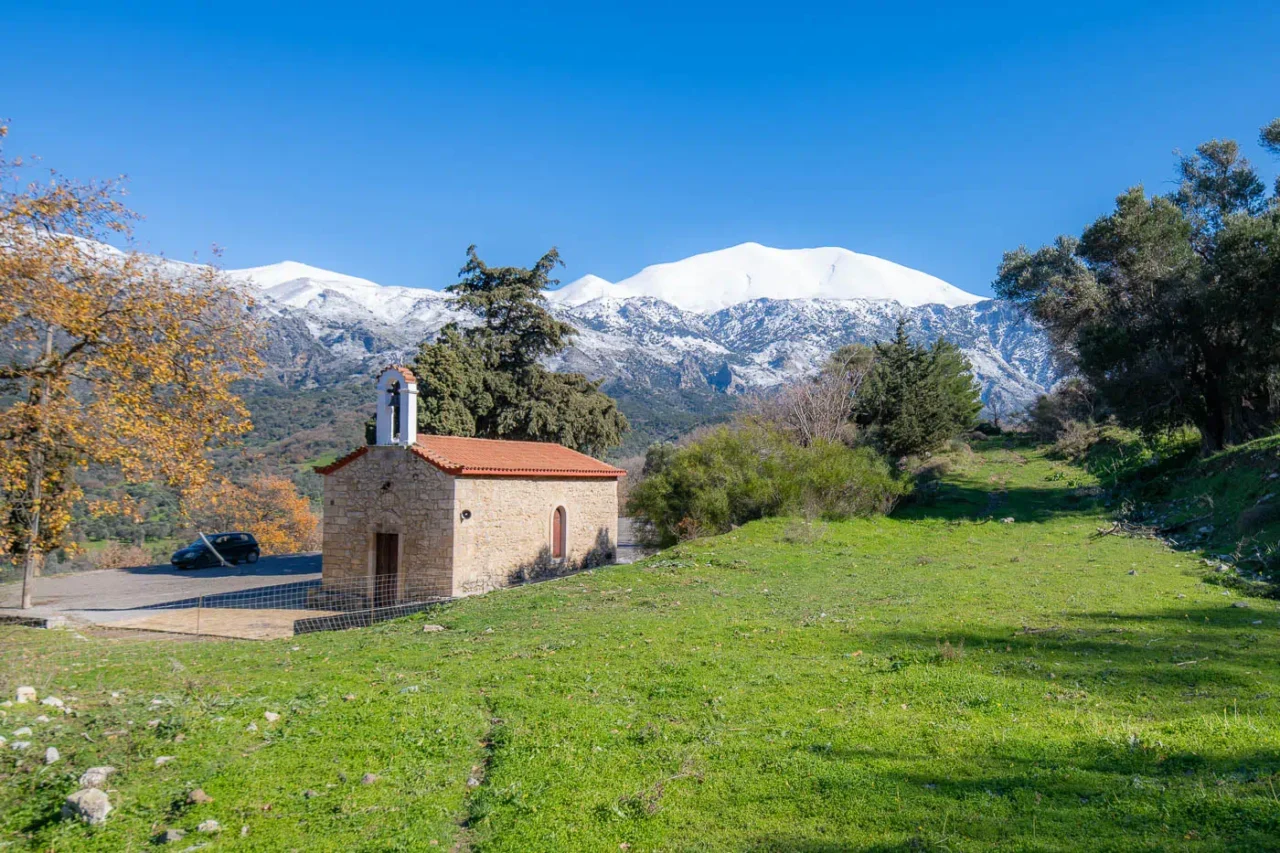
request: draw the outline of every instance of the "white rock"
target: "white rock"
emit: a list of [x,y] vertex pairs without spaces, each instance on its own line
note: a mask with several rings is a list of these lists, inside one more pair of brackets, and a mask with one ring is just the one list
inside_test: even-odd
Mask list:
[[0,747],[4,747],[7,743],[7,739],[1,736],[0,737]]
[[15,751],[25,751],[31,747],[31,743],[28,741],[23,741],[19,740],[11,743],[10,748]]
[[108,815],[112,808],[108,796],[100,790],[93,788],[78,790],[66,798],[62,808],[62,818],[67,819],[77,819],[91,825],[99,825],[105,822]]
[[1015,523],[1015,519],[1012,517],[1006,517],[1001,519],[1001,524],[1011,524]]
[[103,788],[106,784],[108,777],[117,771],[113,766],[96,766],[87,769],[80,777],[79,782],[81,788]]
[[176,756],[160,756],[155,759],[154,763],[156,767],[159,767],[176,760]]
[[423,631],[429,633],[436,632],[440,632],[446,630],[443,626],[430,624],[428,624],[423,626]]
[[46,749],[44,760],[46,765],[51,765],[58,762],[61,758],[59,751],[54,747],[51,746]]
[[50,722],[50,718],[46,715],[41,715],[36,718],[36,722],[42,723],[46,723]]
[[60,698],[51,696],[41,700],[40,704],[46,706],[58,708],[64,707],[65,703]]
[[269,711],[264,712],[264,717],[267,722],[277,722],[280,718],[280,714],[275,712]]
[[258,727],[256,723],[250,722],[245,729],[249,732],[254,732],[258,731]]
[[32,734],[32,728],[23,726],[13,731],[13,736],[18,737],[27,736]]
[[199,824],[196,831],[203,833],[216,833],[221,831],[220,823],[216,820],[212,819],[207,819]]
[[28,686],[22,686],[17,689],[16,696],[16,703],[23,704],[36,701],[37,697],[35,688]]

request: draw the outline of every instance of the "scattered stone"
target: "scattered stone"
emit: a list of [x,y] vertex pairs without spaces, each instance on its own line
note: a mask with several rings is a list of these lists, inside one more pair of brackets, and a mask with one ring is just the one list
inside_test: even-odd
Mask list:
[[184,733],[179,733],[174,736],[174,743],[181,743],[185,741],[186,737]]
[[20,686],[17,690],[15,700],[17,704],[23,704],[37,701],[37,695],[34,687],[26,686]]
[[12,734],[16,737],[20,737],[32,735],[32,728],[24,726],[14,730]]
[[1242,601],[1233,602],[1232,607],[1239,608],[1247,608],[1250,606],[1248,602]]
[[371,773],[366,773],[361,779],[361,785],[371,785],[378,781],[379,777],[375,774]]
[[79,782],[81,788],[103,788],[105,785],[109,776],[117,771],[113,766],[96,766],[87,769],[80,777]]
[[275,712],[269,711],[264,712],[264,717],[267,722],[277,722],[280,718],[280,714]]
[[258,727],[256,723],[250,722],[245,729],[249,732],[258,732]]
[[103,824],[112,808],[108,796],[100,790],[95,788],[87,788],[75,792],[67,797],[63,804],[61,814],[64,819],[76,819],[91,825],[99,825]]
[[428,624],[423,626],[423,631],[428,633],[445,631],[445,627],[438,625]]
[[2,736],[0,736],[0,747],[4,747],[7,743],[7,739]]
[[155,728],[159,726],[162,720],[156,719],[152,720],[148,720],[146,724],[148,728]]
[[57,763],[61,758],[60,754],[56,747],[51,746],[46,749],[44,760],[46,765],[51,765]]
[[160,767],[166,764],[176,760],[176,756],[160,756],[155,759],[154,764],[156,767]]
[[174,843],[183,839],[187,835],[183,829],[172,828],[165,831],[160,837],[161,843]]
[[240,837],[246,837],[250,831],[250,827],[247,825],[242,825],[240,832]]
[[1187,595],[1179,593],[1176,597],[1180,599],[1185,599]]
[[1135,576],[1139,573],[1135,570],[1130,570],[1127,574],[1131,576]]
[[319,796],[318,792],[308,789],[303,792],[304,799],[310,799]]
[[24,751],[30,748],[32,744],[28,741],[15,741],[10,744],[10,748],[15,751]]
[[343,701],[353,701],[357,698],[355,694],[348,693],[343,696]]
[[467,780],[466,784],[468,788],[474,788],[480,786],[481,781],[474,776],[470,776]]
[[220,823],[216,820],[212,819],[208,819],[200,823],[197,828],[198,832],[209,834],[216,833],[221,831]]
[[402,694],[409,694],[418,693],[420,689],[418,685],[411,685],[404,688],[399,691]]
[[211,803],[215,800],[200,788],[196,788],[187,795],[187,804],[197,805]]
[[41,715],[36,718],[36,722],[42,723],[46,723],[50,722],[50,718],[46,715]]
[[1206,535],[1212,533],[1215,528],[1211,525],[1206,525],[1201,527],[1200,527],[1198,533]]
[[1011,524],[1015,523],[1015,519],[1012,517],[1005,517],[1000,520],[1000,523],[1005,524]]
[[57,697],[51,696],[41,700],[40,704],[45,706],[59,708],[63,708],[65,704],[62,700]]
[[1269,480],[1274,480],[1280,477],[1280,473],[1276,473],[1272,472],[1274,473],[1269,474],[1267,478]]
[[1257,626],[1262,625],[1264,621],[1260,620],[1256,620],[1251,622],[1252,625]]
[[9,708],[13,706],[14,702],[10,700],[6,700],[0,703],[0,707],[5,708]]

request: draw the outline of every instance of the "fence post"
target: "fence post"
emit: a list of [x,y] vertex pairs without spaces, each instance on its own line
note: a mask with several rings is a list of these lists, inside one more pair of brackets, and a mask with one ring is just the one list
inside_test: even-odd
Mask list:
[[203,600],[204,596],[200,595],[198,599],[196,633],[197,638],[201,636],[201,621],[203,605]]

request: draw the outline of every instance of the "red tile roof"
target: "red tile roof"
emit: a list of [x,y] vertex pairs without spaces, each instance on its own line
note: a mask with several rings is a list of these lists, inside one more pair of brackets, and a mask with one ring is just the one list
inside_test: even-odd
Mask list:
[[459,476],[533,476],[617,478],[626,475],[623,470],[558,444],[544,442],[499,440],[430,435],[419,435],[413,451],[447,473]]
[[[605,478],[616,479],[626,475],[623,470],[558,444],[541,442],[500,440],[429,435],[420,435],[411,451],[448,474],[460,476],[550,477],[565,478]],[[314,469],[321,474],[330,474],[367,452],[367,445],[327,465]]]
[[379,371],[379,378],[388,371],[393,370],[398,372],[406,382],[416,384],[416,378],[410,368],[402,365],[390,364]]

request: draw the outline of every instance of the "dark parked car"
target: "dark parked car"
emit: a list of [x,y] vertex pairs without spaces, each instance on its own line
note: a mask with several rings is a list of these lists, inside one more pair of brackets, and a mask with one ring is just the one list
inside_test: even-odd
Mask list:
[[[206,537],[216,550],[228,563],[234,564],[242,562],[255,563],[260,555],[259,546],[252,534],[240,532],[210,534]],[[203,540],[198,539],[190,545],[175,552],[171,558],[171,564],[180,569],[193,569],[221,565],[219,559],[208,547]]]

